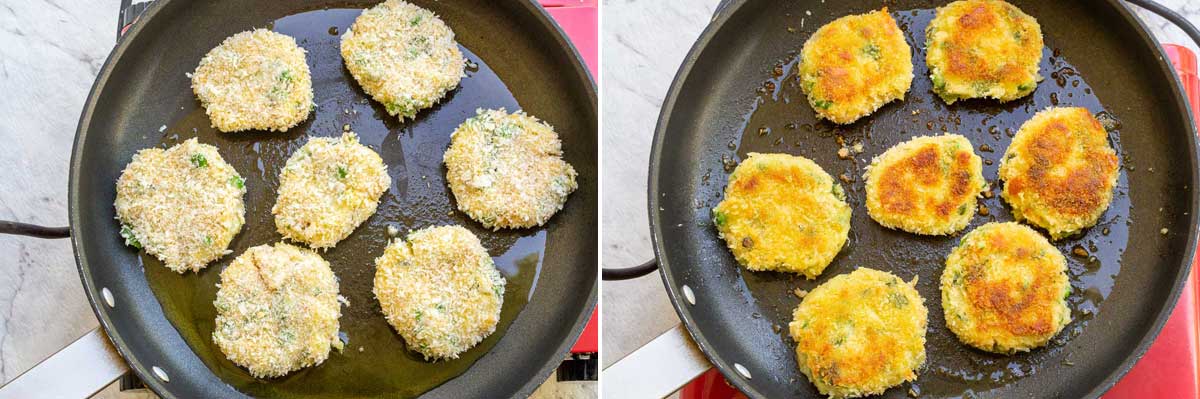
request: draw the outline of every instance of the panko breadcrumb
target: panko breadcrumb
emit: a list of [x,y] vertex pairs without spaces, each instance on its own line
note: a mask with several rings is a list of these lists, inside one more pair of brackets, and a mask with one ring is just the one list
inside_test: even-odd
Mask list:
[[126,167],[117,181],[115,206],[117,217],[122,222],[121,235],[128,245],[144,249],[162,261],[170,269],[180,273],[200,270],[210,262],[228,253],[227,247],[244,224],[244,180],[232,166],[225,162],[214,146],[202,144],[194,138],[166,149],[152,148],[140,150]]
[[870,114],[888,102],[904,98],[913,78],[911,50],[896,22],[885,9],[868,13],[841,17],[821,27],[807,40],[802,49],[799,74],[801,86],[818,117],[845,125]]
[[272,210],[278,232],[286,238],[305,243],[314,248],[329,248],[334,246],[375,213],[381,196],[392,183],[380,155],[360,143],[355,133],[345,133],[339,138],[312,138],[289,158],[281,173],[277,200]]
[[318,253],[284,243],[250,247],[221,272],[219,287],[214,304],[217,311],[213,340],[229,360],[246,369],[257,378],[280,377],[292,371],[322,363],[328,356],[331,347],[341,350],[343,343],[338,336],[341,307],[337,280],[328,263]]
[[1026,351],[1044,345],[1071,321],[1067,298],[1071,288],[1066,272],[1066,261],[1061,252],[1042,236],[1030,228],[1014,222],[985,224],[967,234],[947,258],[940,284],[943,309],[948,328],[964,343],[985,351],[1004,353]]
[[971,143],[964,136],[947,134],[940,136],[921,136],[896,145],[874,159],[865,174],[866,207],[870,216],[885,227],[926,235],[944,235],[954,233],[966,227],[976,212],[977,198],[987,184],[983,177],[981,158],[974,153]]
[[797,361],[800,369],[822,394],[835,398],[858,397],[882,393],[889,388],[917,378],[917,371],[926,361],[925,342],[928,313],[924,300],[914,287],[916,280],[905,282],[891,273],[860,267],[849,274],[836,276],[809,292],[795,311],[788,330],[796,343]]
[[577,188],[576,173],[573,167],[562,159],[562,145],[557,134],[550,125],[520,111],[509,115],[504,109],[494,110],[479,109],[475,117],[466,120],[451,135],[451,143],[444,156],[447,172],[447,180],[460,210],[488,228],[524,228],[542,225],[563,207],[568,195]]
[[465,72],[465,60],[454,38],[454,32],[433,12],[400,0],[388,0],[363,12],[342,37],[341,54],[347,69],[367,94],[384,105],[389,115],[413,119],[418,111],[430,107],[458,85]]
[[1012,207],[1014,217],[1047,230],[1054,240],[1073,235],[1095,224],[1111,203],[1119,175],[1118,157],[1108,141],[1107,133],[1101,124],[1085,107],[1052,107],[1037,113],[1019,129],[1002,159],[999,168],[999,176],[1004,182],[1002,196]]
[[192,88],[206,110],[214,127],[223,132],[234,132],[255,129],[262,130],[285,131],[306,120],[314,107],[312,82],[304,51],[292,37],[262,29],[237,33],[226,39],[203,58],[192,75]]
[[949,105],[960,99],[988,97],[1005,102],[1023,97],[1033,92],[1040,80],[1039,67],[1043,46],[1042,32],[1036,20],[1009,3],[998,0],[966,0],[953,2],[938,8],[937,13],[926,29],[926,60],[935,92]]
[[851,209],[846,202],[842,186],[813,161],[803,157],[784,154],[763,154],[752,153],[731,173],[724,198],[713,210],[713,221],[719,234],[740,264],[753,271],[768,270],[797,273],[814,280],[824,270],[846,243],[850,227]]
[[383,255],[377,258],[373,292],[380,303],[386,319],[404,339],[409,349],[419,352],[428,360],[454,359],[494,332],[500,317],[506,282],[496,269],[492,259],[476,236],[462,226],[441,226],[426,228],[410,233],[406,240],[395,239],[385,249]]

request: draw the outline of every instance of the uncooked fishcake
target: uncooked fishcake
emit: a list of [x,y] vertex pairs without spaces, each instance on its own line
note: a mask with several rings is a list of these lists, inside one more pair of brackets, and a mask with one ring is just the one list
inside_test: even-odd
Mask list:
[[926,362],[925,339],[928,314],[924,301],[915,288],[916,279],[907,283],[891,273],[866,268],[859,268],[848,274],[833,277],[807,294],[795,311],[788,330],[796,343],[797,362],[801,372],[825,395],[836,398],[858,397],[882,393],[889,388],[917,378],[917,370]]
[[229,252],[227,248],[244,224],[244,180],[232,166],[225,162],[214,146],[202,144],[193,138],[166,149],[152,148],[140,150],[125,168],[117,181],[115,206],[117,217],[122,223],[121,234],[127,245],[142,248],[162,261],[165,266],[176,272],[197,271]]
[[1066,273],[1066,261],[1063,255],[1042,236],[1029,227],[1013,222],[985,224],[967,234],[947,258],[940,284],[943,309],[948,328],[963,342],[979,349],[999,353],[1013,353],[1043,346],[1072,320],[1066,299],[1072,289]]
[[502,228],[524,228],[542,225],[563,207],[568,195],[577,188],[576,173],[573,167],[562,159],[562,145],[557,134],[550,125],[520,111],[510,114],[503,110],[480,110],[475,117],[466,120],[451,135],[451,143],[444,155],[447,172],[447,180],[460,210],[485,226],[494,230]]
[[1009,3],[998,0],[965,0],[951,3],[939,8],[935,17],[926,28],[926,60],[935,92],[947,103],[951,104],[960,99],[975,98],[992,98],[1003,102],[1023,97],[1032,93],[1041,79],[1039,67],[1043,46],[1042,32],[1037,20]]
[[350,234],[358,226],[375,213],[381,196],[392,183],[386,168],[378,153],[359,143],[355,133],[345,133],[339,138],[312,138],[289,158],[281,173],[277,200],[272,210],[278,232],[286,238],[305,243],[314,248],[330,248]]
[[767,270],[797,273],[813,280],[826,268],[845,244],[850,227],[851,209],[840,184],[816,164],[807,158],[785,154],[765,154],[751,153],[730,175],[724,198],[713,210],[713,220],[719,234],[740,264],[753,271]]
[[904,98],[913,78],[911,50],[896,22],[885,9],[877,11],[839,18],[821,27],[807,40],[802,49],[799,74],[801,86],[818,117],[842,124],[848,124],[870,114],[888,102]]
[[282,243],[261,245],[250,248],[233,260],[220,274],[220,283],[214,304],[217,311],[213,340],[229,360],[246,369],[257,378],[280,377],[292,371],[322,363],[328,356],[331,347],[341,350],[343,344],[338,335],[341,307],[338,282],[327,261],[314,251]]
[[255,129],[262,130],[285,131],[306,120],[313,108],[313,92],[311,76],[305,57],[305,50],[300,48],[292,37],[262,29],[258,29],[232,35],[207,53],[191,76],[193,90],[208,114],[214,127],[223,132],[233,132]]
[[1039,112],[1021,126],[1000,162],[999,176],[1004,182],[1002,196],[1012,207],[1014,217],[1047,230],[1055,240],[1077,234],[1083,229],[1094,225],[1110,205],[1119,174],[1117,154],[1109,144],[1106,131],[1098,120],[1085,108],[1073,107],[1057,108],[1053,107]]
[[387,245],[382,256],[377,258],[373,292],[380,303],[386,319],[404,339],[409,349],[422,353],[427,360],[454,359],[494,332],[500,317],[506,282],[496,269],[492,259],[476,236],[462,226],[441,226],[426,228],[410,233],[406,240],[396,239]]
[[433,12],[400,0],[388,0],[363,12],[342,37],[340,51],[346,67],[365,92],[383,105],[388,113],[401,119],[414,118],[418,111],[430,107],[458,85],[465,72],[465,60],[454,38],[454,32]]
[[866,205],[869,215],[883,226],[918,234],[933,235],[951,234],[967,227],[976,210],[977,197],[987,184],[982,175],[982,160],[974,153],[971,143],[964,136],[947,134],[940,136],[921,136],[896,145],[874,159],[865,174]]

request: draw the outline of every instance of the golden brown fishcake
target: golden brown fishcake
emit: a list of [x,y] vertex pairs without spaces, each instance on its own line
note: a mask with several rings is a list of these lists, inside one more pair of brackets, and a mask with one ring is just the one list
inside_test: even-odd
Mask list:
[[278,232],[288,239],[306,243],[314,248],[330,248],[349,234],[376,211],[380,198],[392,183],[385,164],[375,151],[359,143],[356,134],[346,132],[339,138],[314,137],[290,157],[281,172],[277,199],[272,211]]
[[924,301],[915,288],[916,279],[907,283],[891,273],[860,267],[849,274],[836,276],[812,290],[796,309],[788,330],[796,343],[797,361],[801,372],[824,394],[834,398],[857,397],[883,393],[886,389],[917,378],[917,370],[926,362],[925,339],[928,314]]
[[313,90],[310,72],[305,59],[305,51],[298,46],[292,37],[262,29],[234,34],[208,52],[191,75],[193,91],[202,103],[214,127],[223,132],[233,132],[253,129],[285,131],[306,120],[313,108]]
[[748,269],[756,271],[769,270],[798,273],[811,280],[819,275],[834,258],[847,241],[850,224],[851,208],[845,201],[845,196],[840,184],[816,164],[807,158],[785,154],[763,154],[751,153],[732,173],[725,191],[725,197],[713,210],[713,219],[719,233],[739,263]]
[[569,194],[577,188],[576,173],[572,166],[562,159],[562,145],[557,134],[550,125],[520,111],[509,115],[504,109],[494,110],[479,109],[476,116],[466,120],[451,135],[451,143],[443,157],[447,170],[447,180],[459,209],[488,228],[524,228],[542,225],[562,208]]
[[941,281],[942,304],[948,327],[962,342],[982,350],[1000,353],[1026,351],[1044,345],[1070,322],[1071,318],[1066,298],[1071,288],[1066,272],[1066,261],[1063,255],[1042,236],[1029,227],[1013,222],[985,224],[967,234],[947,258]]
[[966,98],[990,98],[1007,101],[1023,97],[1033,92],[1040,80],[1039,67],[1043,45],[1043,38],[1038,21],[1011,4],[998,0],[966,0],[953,2],[938,8],[936,16],[926,28],[926,60],[935,92],[948,104]]
[[200,143],[194,137],[167,149],[153,148],[139,150],[117,180],[115,206],[117,217],[122,223],[121,234],[127,245],[142,248],[162,261],[165,266],[176,272],[197,271],[229,252],[227,248],[244,224],[244,180],[219,154],[216,147]]
[[343,344],[338,336],[341,301],[337,280],[328,263],[315,252],[284,243],[249,248],[221,271],[219,287],[214,304],[217,311],[213,340],[228,358],[258,378],[278,377],[299,369],[320,364],[327,358],[331,347],[341,350]]
[[465,60],[454,37],[454,32],[433,12],[400,0],[388,0],[362,12],[342,37],[340,51],[346,67],[365,92],[383,105],[388,113],[401,119],[414,118],[418,111],[430,107],[458,85],[465,73]]
[[1073,235],[1095,224],[1110,204],[1119,175],[1118,157],[1108,141],[1107,134],[1100,122],[1086,109],[1077,107],[1059,108],[1052,107],[1038,113],[1022,125],[1002,159],[999,168],[999,176],[1004,182],[1002,197],[1012,206],[1014,217],[1047,230],[1054,240]]
[[803,89],[818,117],[837,123],[848,124],[875,111],[886,103],[903,98],[913,80],[911,50],[897,24],[885,9],[860,15],[845,16],[822,26],[807,40],[802,49],[799,73]]
[[874,159],[865,174],[866,206],[871,217],[885,227],[926,235],[942,235],[954,233],[966,227],[976,211],[977,197],[987,184],[982,175],[982,160],[974,153],[971,143],[964,136],[947,134],[940,136],[921,136],[896,145]]
[[394,239],[377,260],[373,291],[388,321],[404,339],[409,349],[422,353],[427,360],[454,359],[494,332],[500,317],[506,283],[478,238],[468,230],[460,226],[427,227],[410,233],[406,240]]

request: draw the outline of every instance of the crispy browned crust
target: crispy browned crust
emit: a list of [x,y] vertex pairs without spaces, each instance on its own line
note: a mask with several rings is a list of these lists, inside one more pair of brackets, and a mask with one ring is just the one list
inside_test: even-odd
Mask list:
[[1002,194],[1023,219],[1048,230],[1056,239],[1094,224],[1110,203],[1119,172],[1117,155],[1108,143],[1106,131],[1086,108],[1051,108],[1040,112],[1022,126],[1005,155],[1000,168],[1000,176],[1005,182]]

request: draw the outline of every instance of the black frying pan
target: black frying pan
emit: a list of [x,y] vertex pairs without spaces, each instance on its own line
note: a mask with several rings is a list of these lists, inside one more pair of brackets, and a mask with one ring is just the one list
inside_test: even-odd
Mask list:
[[[338,50],[339,37],[368,2],[310,1],[287,3],[229,0],[197,2],[162,0],[155,2],[119,42],[101,70],[81,115],[71,162],[69,230],[0,222],[0,232],[50,237],[70,235],[84,287],[101,324],[118,350],[147,386],[163,397],[414,397],[518,397],[530,394],[562,360],[584,325],[596,300],[596,90],[587,69],[564,35],[539,5],[524,0],[413,1],[438,13],[453,28],[468,60],[468,77],[437,106],[419,113],[415,121],[399,122],[366,96],[344,68]],[[352,302],[339,321],[349,340],[345,353],[332,353],[325,363],[272,380],[257,380],[227,360],[212,343],[214,286],[223,267],[247,247],[279,241],[270,213],[279,171],[290,154],[310,137],[340,135],[344,124],[350,124],[363,143],[378,151],[388,165],[394,185],[384,194],[378,212],[335,248],[323,253],[341,282],[340,292]],[[383,253],[389,223],[404,232],[433,225],[460,224],[478,234],[509,282],[499,328],[493,335],[457,360],[428,363],[407,349],[385,321],[371,291],[374,258]],[[232,253],[199,272],[180,275],[166,270],[157,260],[123,245],[113,207],[115,179],[137,149],[170,145],[192,137],[213,145],[247,180],[247,224],[231,245]],[[544,228],[490,232],[455,210],[440,161],[452,130],[480,107],[520,108],[553,124],[564,142],[565,157],[579,172],[579,188]],[[212,129],[185,77],[207,51],[232,34],[257,27],[268,27],[297,38],[312,70],[317,110],[308,121],[286,132],[219,133]],[[117,306],[105,305],[100,291],[109,290]],[[154,376],[152,366],[164,371],[170,382]]]
[[[797,288],[809,290],[832,277],[863,266],[890,271],[907,280],[919,276],[918,288],[930,311],[926,365],[917,381],[886,391],[886,397],[903,397],[909,392],[934,396],[1059,397],[1095,397],[1106,391],[1141,357],[1171,312],[1190,267],[1196,243],[1198,174],[1195,131],[1185,98],[1163,52],[1137,19],[1119,1],[1089,2],[1013,1],[1040,22],[1046,39],[1041,73],[1046,77],[1032,96],[1012,102],[968,101],[947,106],[932,94],[924,59],[924,30],[939,2],[918,0],[878,2],[795,1],[791,2],[735,0],[721,10],[687,55],[663,104],[650,158],[649,213],[657,264],[670,297],[680,317],[700,349],[734,386],[751,397],[815,397],[819,393],[797,369],[787,324],[800,300],[792,292]],[[997,164],[1017,128],[1036,111],[1055,104],[1082,106],[1120,121],[1109,133],[1123,166],[1115,201],[1097,225],[1080,237],[1054,243],[1067,254],[1073,291],[1069,299],[1074,321],[1045,348],[1011,356],[992,355],[964,346],[946,329],[942,314],[938,284],[945,257],[962,237],[922,237],[883,228],[868,217],[863,204],[863,170],[873,156],[913,136],[953,132],[968,136],[985,162],[984,173],[998,195]],[[853,212],[849,243],[819,278],[810,282],[789,273],[750,272],[738,266],[711,224],[711,210],[721,199],[730,169],[749,152],[784,152],[809,157],[835,176],[844,174],[854,182],[844,183]],[[912,45],[915,78],[908,96],[849,126],[816,121],[795,80],[795,56],[813,31],[835,18],[887,6]],[[964,233],[986,222],[1013,220],[1008,208],[997,195],[981,201],[989,215],[977,215]],[[866,150],[849,161],[837,158],[838,141],[863,143]],[[632,269],[604,271],[605,279],[629,278],[654,269],[654,261]],[[1088,257],[1070,255],[1077,245],[1090,253]],[[777,65],[786,71],[782,78],[772,76]],[[695,305],[685,298],[685,288],[695,297]],[[1189,34],[1200,40],[1196,30],[1186,25]]]

